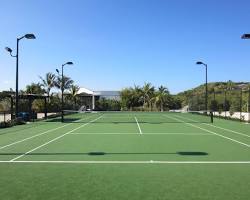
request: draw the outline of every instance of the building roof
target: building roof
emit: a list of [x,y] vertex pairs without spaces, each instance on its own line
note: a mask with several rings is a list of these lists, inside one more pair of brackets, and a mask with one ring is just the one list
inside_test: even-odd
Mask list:
[[94,93],[94,92],[86,88],[81,87],[78,92],[77,94],[88,95],[93,95]]
[[88,95],[103,96],[120,96],[120,92],[118,91],[92,91],[86,88],[82,87],[81,87],[78,92],[77,94],[82,95]]

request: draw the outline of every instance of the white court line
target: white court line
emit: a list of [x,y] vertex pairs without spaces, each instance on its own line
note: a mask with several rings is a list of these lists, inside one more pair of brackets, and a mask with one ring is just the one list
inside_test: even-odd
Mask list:
[[103,116],[99,116],[99,117],[95,119],[90,121],[90,122],[84,124],[76,128],[71,130],[71,131],[66,132],[66,133],[51,140],[35,148],[30,150],[31,151],[28,151],[25,153],[10,160],[10,161],[14,161],[34,151],[44,146],[48,145],[48,144],[61,138],[68,134],[72,133],[72,132],[77,130],[97,120],[101,118]]
[[188,125],[205,131],[213,134],[223,138],[234,142],[245,146],[248,147],[250,147],[250,145],[239,141],[225,136],[212,131],[208,130],[204,128],[202,128],[193,124],[185,122],[185,121],[179,119],[174,117],[170,117],[166,115],[163,115],[169,118],[174,119],[180,122],[183,122]]
[[[139,133],[124,133],[120,132],[119,134],[119,132],[111,133],[94,133],[86,132],[88,133],[78,132],[72,132],[74,133],[70,133],[70,135],[136,135]],[[181,133],[180,132],[174,133],[175,132],[171,133],[170,132],[168,133],[160,133],[162,132],[156,133],[151,132],[153,133],[145,133],[145,132],[142,134],[149,135],[188,135],[186,136],[191,135],[197,135],[201,136],[206,135],[211,135],[213,134],[197,133],[183,133],[185,132]]]
[[[249,135],[239,132],[228,129],[218,126],[210,124],[204,123],[203,124],[217,128],[223,130],[237,134],[247,137],[250,137],[250,135]],[[187,118],[180,116],[175,116],[177,117],[185,119],[187,119]],[[199,122],[191,119],[190,119],[188,120],[195,122]]]
[[142,132],[140,126],[136,117],[134,117],[137,124],[138,130],[139,128],[139,133],[142,134]]
[[[11,143],[7,145],[3,146],[0,147],[0,150],[13,145],[26,141],[31,139],[42,135],[48,133],[59,129],[70,125],[74,123],[70,123],[65,125],[52,129],[46,131],[32,136],[18,141]],[[82,120],[76,120],[79,121],[84,120],[90,118],[89,116],[88,118],[80,119]]]
[[35,163],[40,164],[38,163],[55,164],[250,164],[250,161],[156,161],[152,160],[148,161],[93,161],[89,160],[81,161],[51,161],[43,160],[41,161],[0,161],[0,163],[10,163],[14,164],[19,163]]

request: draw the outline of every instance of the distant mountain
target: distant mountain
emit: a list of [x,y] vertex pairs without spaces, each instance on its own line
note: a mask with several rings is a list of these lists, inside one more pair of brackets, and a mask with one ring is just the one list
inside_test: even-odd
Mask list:
[[[248,90],[250,86],[250,82],[233,82],[229,80],[228,82],[212,82],[208,83],[208,93],[214,92],[212,91],[218,92],[226,90],[239,90],[243,89],[244,90]],[[199,86],[183,92],[178,93],[177,96],[186,95],[190,93],[195,94],[195,93],[198,94],[204,93],[205,88],[205,84],[203,84]]]
[[[250,82],[235,82],[228,80],[230,81],[224,82],[212,82],[208,83],[208,101],[214,98],[215,93],[216,95],[217,101],[224,101],[224,94],[226,90],[227,92],[227,97],[230,101],[233,97],[239,95],[241,90],[245,91],[243,95],[246,97],[242,99],[247,99],[248,93],[247,91],[250,89]],[[173,96],[181,102],[182,106],[186,106],[186,105],[190,104],[190,100],[196,98],[204,99],[205,95],[205,84],[203,84],[199,86],[179,93]],[[211,102],[208,102],[208,103],[210,107]],[[196,104],[197,104],[201,102],[196,102]]]

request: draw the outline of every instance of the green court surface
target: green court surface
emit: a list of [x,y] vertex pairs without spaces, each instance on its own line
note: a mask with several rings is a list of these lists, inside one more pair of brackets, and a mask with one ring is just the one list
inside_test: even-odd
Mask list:
[[172,200],[246,200],[250,198],[250,124],[224,120],[215,118],[214,123],[210,123],[210,117],[197,114],[185,113],[171,113],[167,112],[157,113],[122,112],[106,112],[101,113],[79,113],[65,116],[65,122],[61,123],[59,118],[42,121],[0,130],[0,199],[23,199],[27,200],[42,199],[58,199],[119,200],[124,199]]

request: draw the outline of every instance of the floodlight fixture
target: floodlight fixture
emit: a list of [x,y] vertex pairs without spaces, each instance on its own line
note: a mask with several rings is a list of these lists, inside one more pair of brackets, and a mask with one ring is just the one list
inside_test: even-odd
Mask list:
[[241,39],[250,39],[250,34],[243,34],[241,37]]
[[198,65],[205,64],[203,62],[199,61],[197,61],[196,64]]
[[23,36],[27,39],[36,39],[35,35],[31,33],[32,34],[27,34]]
[[10,53],[12,53],[12,49],[8,47],[4,47],[6,48],[4,49]]

